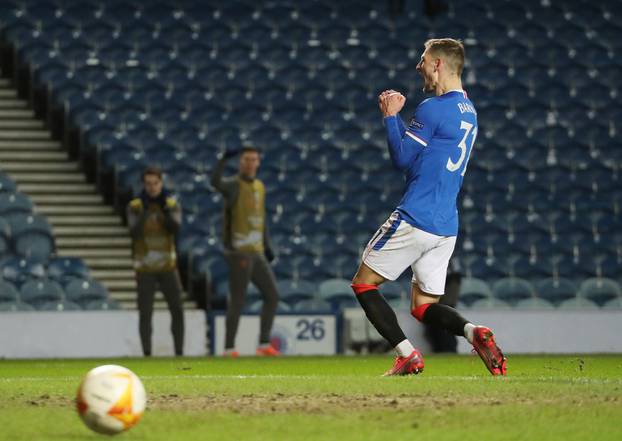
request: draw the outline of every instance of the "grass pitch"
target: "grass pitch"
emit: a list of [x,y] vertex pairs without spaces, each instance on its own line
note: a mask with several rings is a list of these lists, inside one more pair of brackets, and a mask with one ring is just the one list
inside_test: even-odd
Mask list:
[[101,364],[112,363],[124,365],[141,377],[148,393],[148,409],[139,425],[117,438],[131,440],[236,440],[366,440],[516,440],[622,440],[622,356],[511,356],[509,362],[509,377],[491,378],[477,356],[445,356],[431,355],[426,357],[426,371],[419,376],[383,378],[379,375],[391,365],[390,357],[291,357],[275,359],[242,358],[235,360],[214,358],[21,361],[0,361],[0,441],[94,440],[106,437],[88,431],[75,413],[73,401],[80,378],[91,368]]

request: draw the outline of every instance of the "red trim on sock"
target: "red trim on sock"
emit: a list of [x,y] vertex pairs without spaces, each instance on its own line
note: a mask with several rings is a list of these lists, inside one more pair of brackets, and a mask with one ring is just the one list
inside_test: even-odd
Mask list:
[[432,305],[432,303],[430,303],[426,304],[420,305],[413,309],[412,309],[411,313],[418,321],[422,322],[423,320],[424,315],[428,307]]
[[358,295],[362,294],[365,292],[378,289],[378,285],[364,284],[352,284],[351,287],[357,296]]

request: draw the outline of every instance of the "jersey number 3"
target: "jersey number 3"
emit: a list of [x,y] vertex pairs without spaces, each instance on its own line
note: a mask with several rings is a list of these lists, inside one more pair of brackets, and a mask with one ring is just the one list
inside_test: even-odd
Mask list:
[[[461,125],[460,128],[465,131],[464,135],[462,139],[458,145],[461,151],[458,161],[454,163],[451,159],[451,157],[448,159],[446,167],[449,171],[454,172],[460,169],[461,165],[465,162],[464,170],[463,168],[461,175],[464,176],[468,162],[471,150],[472,150],[477,134],[477,127],[474,128],[474,125],[465,121],[461,121]],[[467,150],[466,140],[472,132],[472,139],[470,149]]]

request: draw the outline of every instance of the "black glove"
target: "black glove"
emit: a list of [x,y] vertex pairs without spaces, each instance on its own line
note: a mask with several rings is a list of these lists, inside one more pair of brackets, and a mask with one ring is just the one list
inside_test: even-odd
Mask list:
[[224,151],[223,156],[224,159],[229,159],[233,157],[238,156],[241,150],[242,149],[228,149]]
[[264,251],[264,255],[268,262],[271,263],[274,261],[275,257],[275,255],[272,249],[268,248],[267,247]]

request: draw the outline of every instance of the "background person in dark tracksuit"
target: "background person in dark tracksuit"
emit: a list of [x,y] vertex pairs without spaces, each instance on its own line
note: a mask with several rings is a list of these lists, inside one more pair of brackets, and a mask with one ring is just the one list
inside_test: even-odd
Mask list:
[[[270,336],[278,301],[275,276],[269,264],[274,258],[269,239],[266,220],[265,199],[265,189],[263,183],[255,177],[260,164],[260,155],[258,150],[252,147],[245,147],[240,150],[232,150],[225,152],[213,172],[211,182],[213,187],[222,193],[225,200],[224,215],[224,239],[225,257],[229,266],[229,297],[226,320],[225,355],[236,357],[238,353],[235,349],[235,340],[241,313],[244,303],[249,282],[253,283],[263,295],[263,305],[261,310],[259,344],[256,353],[263,356],[281,355],[270,343]],[[239,155],[239,175],[223,178],[223,173],[227,159]]]
[[181,224],[181,207],[175,198],[169,196],[163,186],[161,169],[150,167],[143,172],[143,182],[144,188],[140,196],[129,202],[127,209],[128,224],[133,244],[133,256],[138,292],[137,302],[139,311],[139,330],[144,355],[151,356],[152,319],[153,305],[156,289],[160,289],[164,296],[171,314],[171,330],[173,335],[175,355],[183,355],[184,320],[181,296],[182,289],[176,261],[175,236]]

